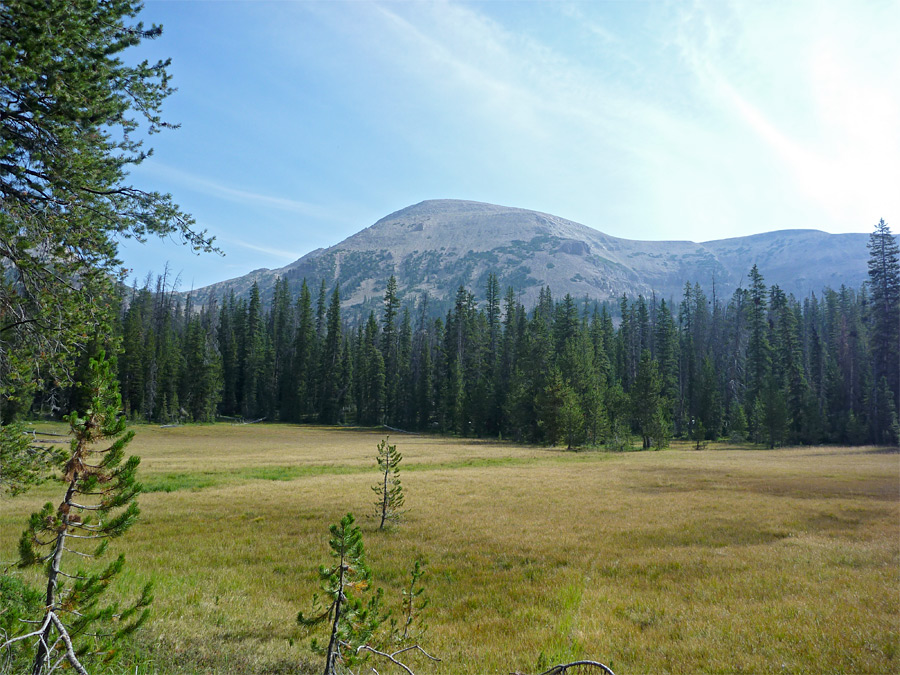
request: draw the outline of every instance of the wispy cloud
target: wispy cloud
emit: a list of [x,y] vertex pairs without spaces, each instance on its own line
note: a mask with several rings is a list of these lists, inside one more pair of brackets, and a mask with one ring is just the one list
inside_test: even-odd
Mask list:
[[331,220],[335,219],[335,214],[324,206],[288,198],[250,191],[238,188],[170,166],[157,162],[148,163],[144,166],[146,171],[207,195],[224,199],[231,202],[296,213],[314,218]]
[[[700,1],[682,12],[677,41],[681,55],[693,72],[699,96],[713,103],[724,116],[732,115],[762,143],[758,152],[768,150],[789,173],[800,196],[807,198],[812,208],[820,207],[832,222],[868,227],[866,219],[886,211],[900,212],[900,130],[900,48],[896,41],[878,39],[890,25],[900,29],[900,4],[871,2],[847,3],[803,3],[789,7]],[[766,182],[767,176],[747,174],[749,179]]]
[[265,254],[272,257],[292,262],[300,258],[301,254],[291,251],[284,250],[249,242],[239,239],[231,237],[225,237],[224,241],[244,248],[250,250]]
[[[344,48],[341,63],[328,73],[340,79],[341,94],[366,111],[357,118],[385,140],[385,164],[407,164],[420,173],[439,176],[428,185],[472,187],[486,199],[510,194],[521,205],[559,213],[623,236],[675,236],[700,240],[721,236],[724,224],[734,236],[776,227],[868,228],[872,216],[866,209],[900,212],[900,45],[888,37],[891,25],[900,28],[900,3],[874,0],[820,2],[803,0],[793,5],[699,0],[673,3],[540,3],[537,11],[506,3],[315,3],[288,6]],[[399,171],[387,170],[373,182],[409,179]],[[353,80],[360,67],[378,84]]]

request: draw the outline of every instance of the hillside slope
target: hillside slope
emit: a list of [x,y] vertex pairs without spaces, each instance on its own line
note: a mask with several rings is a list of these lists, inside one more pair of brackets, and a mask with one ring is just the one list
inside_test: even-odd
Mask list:
[[329,288],[340,281],[345,308],[373,306],[379,302],[389,275],[396,274],[401,297],[427,296],[440,304],[451,299],[461,283],[482,296],[488,273],[496,273],[503,289],[513,285],[527,307],[536,298],[541,286],[548,285],[558,297],[568,292],[577,298],[589,297],[600,300],[642,294],[678,299],[686,282],[698,282],[709,292],[714,282],[720,293],[730,294],[745,278],[751,267],[757,263],[768,284],[776,284],[800,297],[828,286],[858,286],[866,278],[867,234],[833,235],[814,230],[785,230],[751,236],[698,243],[686,241],[643,241],[615,238],[581,224],[540,212],[476,202],[453,200],[430,200],[402,209],[330,248],[317,250],[280,269],[257,271],[193,291],[195,298],[204,303],[211,293],[219,297],[233,289],[239,295],[246,294],[255,280],[268,298],[277,278],[286,277],[295,293],[305,277],[314,291],[323,278]]

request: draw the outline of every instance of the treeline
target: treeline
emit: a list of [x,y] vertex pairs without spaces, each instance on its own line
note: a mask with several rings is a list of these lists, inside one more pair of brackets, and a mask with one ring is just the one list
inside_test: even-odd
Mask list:
[[674,436],[698,440],[727,438],[768,444],[889,443],[897,441],[897,324],[891,329],[876,302],[875,279],[863,289],[827,290],[799,301],[776,286],[768,287],[756,266],[749,272],[749,284],[726,300],[688,283],[677,307],[657,298],[621,298],[615,309],[566,296],[556,301],[545,287],[533,309],[522,306],[512,288],[502,295],[496,277],[490,275],[482,299],[460,286],[452,309],[443,317],[431,317],[425,297],[414,307],[400,305],[394,277],[387,284],[382,312],[352,327],[341,319],[340,288],[319,287],[315,296],[304,280],[298,297],[292,298],[286,279],[277,283],[272,304],[265,309],[255,285],[248,300],[233,295],[198,309],[162,287],[133,289],[122,317],[123,352],[118,365],[125,411],[133,418],[162,422],[214,420],[217,416],[278,421],[373,425],[552,444],[629,447],[634,437],[645,447],[662,447]]

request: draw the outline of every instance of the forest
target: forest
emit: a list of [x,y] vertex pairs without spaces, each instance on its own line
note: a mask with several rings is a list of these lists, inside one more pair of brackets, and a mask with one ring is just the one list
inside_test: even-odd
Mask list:
[[749,271],[747,288],[737,288],[727,299],[688,282],[678,303],[654,297],[621,298],[617,304],[555,297],[544,287],[534,308],[523,307],[512,287],[502,293],[495,276],[490,274],[480,299],[472,289],[458,288],[453,306],[443,318],[430,315],[427,296],[412,305],[400,303],[394,276],[387,281],[382,312],[354,325],[342,319],[340,288],[310,288],[305,280],[294,298],[285,279],[278,282],[270,308],[263,305],[255,285],[248,300],[229,295],[199,308],[170,289],[165,277],[127,291],[119,314],[122,350],[118,373],[126,412],[132,419],[168,423],[232,419],[369,425],[576,447],[664,447],[672,436],[701,442],[722,438],[768,445],[893,443],[897,440],[898,347],[896,242],[884,222],[870,239],[870,281],[860,289],[829,289],[800,300],[767,283],[757,266]]

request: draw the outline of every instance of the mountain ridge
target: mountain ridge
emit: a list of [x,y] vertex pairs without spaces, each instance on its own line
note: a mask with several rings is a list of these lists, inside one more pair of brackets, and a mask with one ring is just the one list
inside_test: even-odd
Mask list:
[[287,278],[294,294],[305,277],[314,291],[323,279],[329,289],[340,282],[344,307],[361,309],[378,306],[387,278],[396,275],[400,299],[422,297],[441,303],[449,301],[462,284],[480,296],[489,272],[497,275],[502,287],[513,286],[526,304],[535,300],[541,286],[549,286],[554,294],[605,300],[640,294],[679,298],[685,283],[700,283],[706,290],[713,284],[731,294],[755,263],[767,281],[799,296],[844,284],[856,287],[866,279],[867,234],[830,234],[814,229],[782,230],[702,242],[636,240],[613,237],[594,228],[550,214],[482,202],[430,199],[393,212],[331,247],[316,249],[282,268],[258,270],[192,291],[194,299],[201,303],[234,290],[237,295],[245,295],[256,280],[265,299],[270,296],[277,278]]

